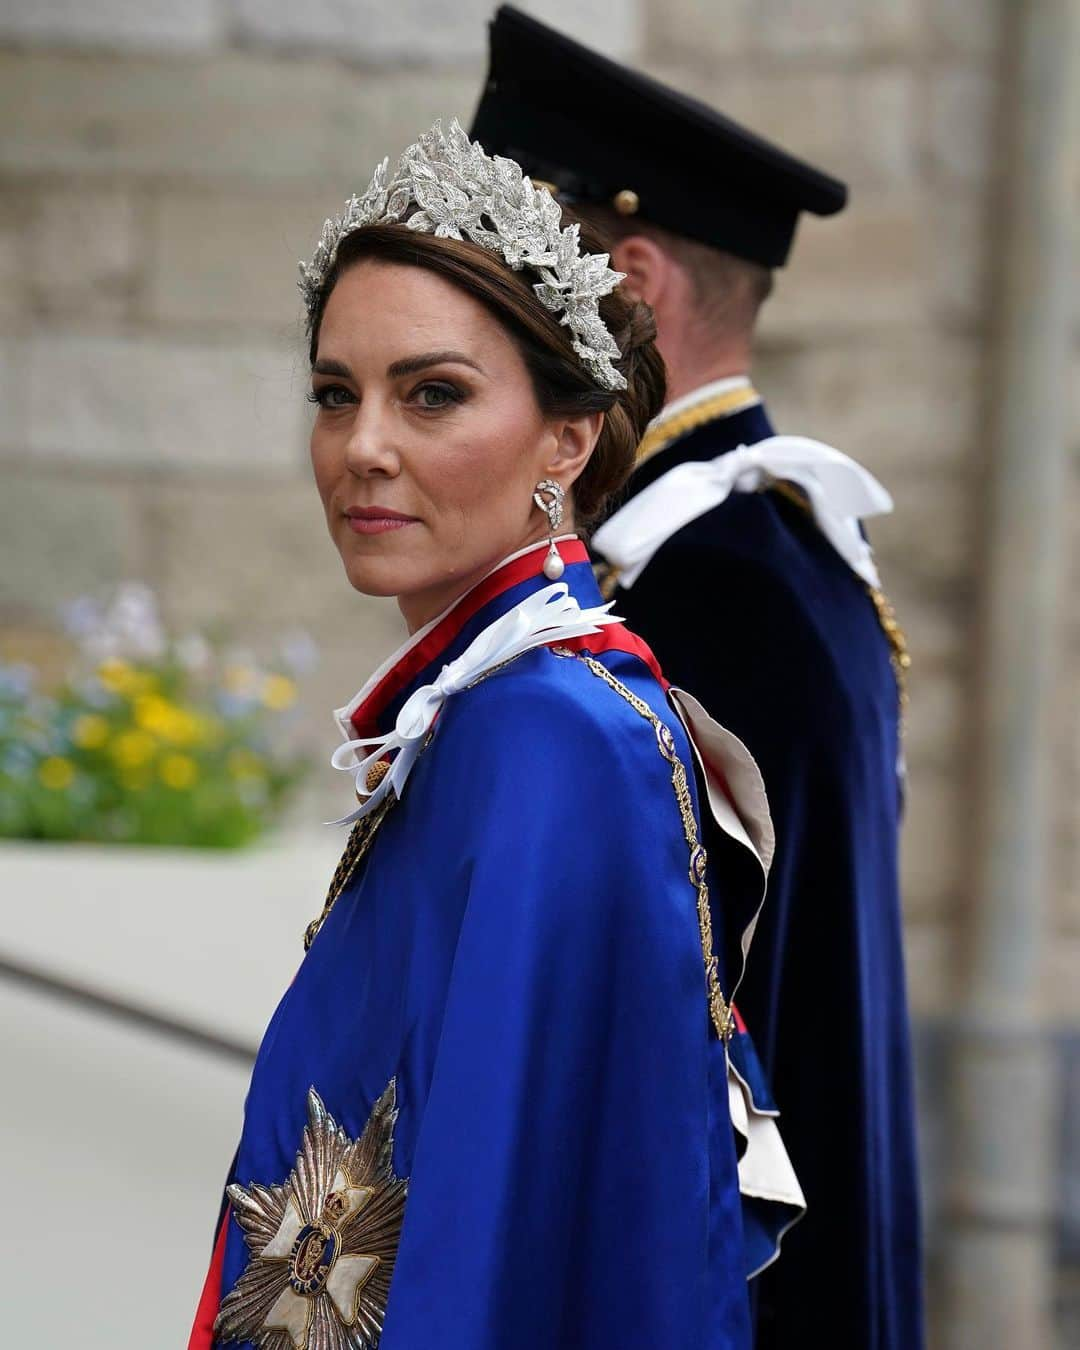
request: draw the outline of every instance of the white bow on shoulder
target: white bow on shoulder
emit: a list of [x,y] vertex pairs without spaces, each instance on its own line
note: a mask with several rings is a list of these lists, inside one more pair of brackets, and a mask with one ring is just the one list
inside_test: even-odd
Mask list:
[[624,589],[632,586],[659,548],[682,527],[725,501],[734,492],[755,493],[774,481],[794,482],[805,494],[817,525],[848,564],[868,584],[876,588],[880,584],[872,553],[858,525],[864,519],[893,511],[892,496],[876,478],[854,460],[828,445],[804,437],[776,436],[751,445],[743,445],[710,461],[686,462],[671,469],[618,510],[594,535],[594,545],[607,561],[620,569],[619,583]]
[[349,824],[372,812],[392,790],[400,799],[404,785],[440,709],[448,698],[463,690],[499,666],[536,647],[594,634],[603,626],[621,621],[609,612],[612,604],[582,610],[565,583],[557,583],[535,592],[484,629],[457,659],[444,666],[434,681],[415,690],[399,712],[393,731],[386,735],[349,740],[336,749],[330,761],[335,769],[354,774],[358,790],[363,790],[367,768],[391,754],[390,768],[379,785],[351,814],[331,823]]

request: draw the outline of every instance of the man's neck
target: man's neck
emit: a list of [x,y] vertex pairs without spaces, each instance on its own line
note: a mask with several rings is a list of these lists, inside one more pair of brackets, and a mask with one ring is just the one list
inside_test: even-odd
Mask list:
[[668,368],[667,403],[669,404],[686,396],[703,387],[719,381],[740,377],[749,378],[749,360],[738,362],[726,362],[695,366],[674,366]]
[[718,400],[726,407],[738,408],[747,403],[759,401],[759,397],[747,375],[741,374],[709,381],[665,402],[664,406],[651,425],[666,423],[674,416],[703,404],[713,404]]

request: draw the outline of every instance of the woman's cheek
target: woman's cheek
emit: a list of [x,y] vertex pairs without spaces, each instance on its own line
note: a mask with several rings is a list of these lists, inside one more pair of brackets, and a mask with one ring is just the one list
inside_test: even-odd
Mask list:
[[313,440],[311,447],[311,460],[316,488],[325,508],[329,509],[330,501],[341,475],[340,457],[335,455],[332,450],[324,444],[318,444]]

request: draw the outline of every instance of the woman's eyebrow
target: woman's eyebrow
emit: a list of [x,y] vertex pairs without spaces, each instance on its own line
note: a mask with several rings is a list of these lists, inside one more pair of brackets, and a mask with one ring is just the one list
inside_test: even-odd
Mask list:
[[434,365],[453,363],[466,365],[482,373],[482,368],[472,359],[463,353],[447,350],[416,355],[393,362],[387,368],[387,375],[392,378],[412,374]]
[[348,366],[341,362],[331,359],[320,358],[314,364],[312,368],[313,373],[330,376],[337,376],[352,380],[352,373]]

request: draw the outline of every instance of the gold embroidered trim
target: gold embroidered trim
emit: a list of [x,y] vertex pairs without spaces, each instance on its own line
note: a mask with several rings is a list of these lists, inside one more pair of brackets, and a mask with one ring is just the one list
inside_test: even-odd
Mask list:
[[304,934],[304,951],[308,950],[330,913],[337,899],[348,883],[359,864],[371,849],[378,829],[397,799],[391,791],[372,813],[356,822],[350,834],[344,851],[332,878],[322,911],[307,927]]
[[661,419],[645,433],[636,451],[635,468],[639,467],[679,438],[711,420],[743,410],[760,402],[760,394],[751,386],[724,392],[708,398],[665,419],[661,413]]
[[[671,731],[647,704],[619,681],[598,661],[586,653],[577,653],[576,657],[652,726],[660,753],[671,766],[671,781],[689,852],[689,878],[697,893],[697,911],[710,1017],[720,1039],[726,1045],[736,1029],[733,1014],[721,991],[715,951],[707,879],[707,854],[700,842],[686,770],[679,757]],[[556,655],[574,659],[575,653],[565,648],[552,648]]]

